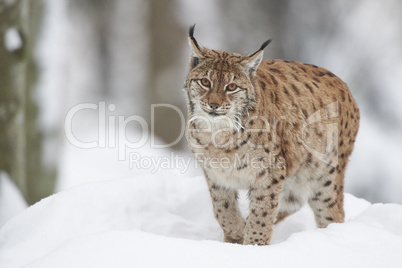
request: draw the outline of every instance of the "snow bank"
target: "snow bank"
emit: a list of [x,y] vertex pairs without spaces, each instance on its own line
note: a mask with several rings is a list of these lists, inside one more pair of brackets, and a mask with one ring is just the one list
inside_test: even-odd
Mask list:
[[27,204],[18,188],[14,184],[9,178],[9,176],[4,172],[0,172],[0,228],[9,220],[14,216],[27,208]]
[[[212,207],[206,185],[202,177],[188,177],[166,172],[163,176],[159,175],[138,176],[137,178],[88,183],[57,194],[43,200],[12,219],[0,230],[0,267],[172,267],[285,267],[402,267],[402,206],[394,204],[372,204],[347,194],[345,203],[347,221],[343,224],[333,224],[325,229],[316,229],[312,213],[307,206],[276,227],[273,245],[264,247],[235,245],[222,243],[222,234],[220,228],[213,218]],[[246,214],[247,203],[244,192],[240,197],[242,213]]]

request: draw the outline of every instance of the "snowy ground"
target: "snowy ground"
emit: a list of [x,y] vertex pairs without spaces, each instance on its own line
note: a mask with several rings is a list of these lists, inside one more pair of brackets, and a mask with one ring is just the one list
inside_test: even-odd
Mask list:
[[[213,217],[211,204],[206,184],[201,176],[192,177],[166,172],[162,175],[142,175],[134,178],[87,183],[59,193],[45,199],[24,211],[9,221],[0,231],[0,267],[118,267],[381,267],[402,267],[402,206],[394,204],[373,204],[346,194],[346,224],[333,224],[325,229],[316,229],[312,213],[307,206],[276,227],[273,245],[264,247],[235,245],[222,243],[222,232]],[[247,214],[247,202],[243,193],[240,198],[242,213]]]
[[27,205],[22,195],[19,190],[12,181],[11,181],[6,173],[0,171],[0,229],[4,225],[13,217],[27,208]]

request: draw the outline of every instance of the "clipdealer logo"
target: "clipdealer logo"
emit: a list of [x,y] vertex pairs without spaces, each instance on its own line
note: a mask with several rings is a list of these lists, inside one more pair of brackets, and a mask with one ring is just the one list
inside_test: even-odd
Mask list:
[[[178,107],[168,104],[151,104],[151,125],[150,129],[146,120],[142,117],[138,115],[133,115],[126,117],[123,115],[107,115],[108,112],[114,112],[116,109],[116,105],[110,104],[106,107],[106,102],[99,102],[98,104],[92,103],[81,103],[71,108],[66,115],[64,125],[65,136],[69,143],[78,148],[84,149],[103,148],[118,148],[118,161],[125,161],[127,157],[127,151],[130,149],[134,150],[144,147],[150,140],[150,147],[156,149],[168,148],[177,144],[183,138],[185,131],[185,119],[183,114]],[[154,132],[155,126],[155,109],[162,107],[173,109],[179,115],[181,122],[181,127],[179,136],[172,142],[168,144],[156,144],[156,140]],[[85,141],[79,139],[73,134],[74,118],[79,116],[85,110],[97,111],[98,121],[97,140]],[[128,138],[127,131],[128,124],[139,123],[141,130],[139,140],[133,141]]]
[[[145,119],[138,115],[134,115],[126,116],[113,114],[116,110],[116,105],[112,104],[106,105],[105,101],[98,103],[81,103],[71,108],[66,115],[64,125],[65,136],[69,143],[78,148],[85,149],[102,148],[117,149],[118,161],[128,161],[131,169],[147,169],[154,173],[159,169],[177,169],[184,173],[191,165],[192,157],[185,158],[178,155],[172,154],[168,156],[155,156],[141,155],[137,150],[146,146],[152,149],[165,149],[175,145],[184,137],[186,124],[185,117],[178,107],[168,104],[151,104],[151,124],[149,125]],[[336,120],[339,115],[338,101],[336,101],[315,112],[308,118],[304,122],[301,129],[300,141],[303,147],[316,158],[325,163],[335,167],[339,160],[330,153],[338,146],[338,124]],[[162,107],[172,109],[178,114],[181,122],[180,133],[174,141],[168,144],[157,144],[154,131],[155,127],[155,110]],[[98,122],[97,137],[93,140],[80,140],[74,133],[74,120],[81,115],[85,111],[92,111],[97,113]],[[325,135],[325,151],[318,150],[310,145],[307,137],[308,128],[317,124],[321,124],[324,129]],[[196,156],[194,167],[205,164],[215,166],[217,161],[217,168],[226,168],[221,165],[230,165],[230,159],[212,159],[206,162],[205,158]],[[279,121],[286,120],[286,116],[282,116],[274,120],[272,125],[269,125],[270,120],[264,119],[265,124],[264,129],[246,129],[251,132],[266,131],[276,132],[276,125]],[[129,124],[139,124],[141,130],[138,139],[134,141],[129,139],[127,129]],[[203,121],[208,123],[210,118],[206,117]],[[211,133],[212,137],[216,136],[217,133]],[[222,132],[222,129],[218,129],[217,132]]]

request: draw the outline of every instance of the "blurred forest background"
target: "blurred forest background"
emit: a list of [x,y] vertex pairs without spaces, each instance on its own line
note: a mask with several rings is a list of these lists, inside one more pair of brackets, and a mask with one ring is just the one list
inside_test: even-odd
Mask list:
[[[0,31],[2,38],[0,45],[0,170],[3,171],[1,187],[8,176],[17,185],[28,204],[32,204],[53,193],[84,182],[129,177],[148,170],[134,170],[128,162],[119,160],[116,147],[109,142],[116,139],[107,133],[109,143],[98,142],[98,148],[88,149],[78,148],[69,143],[65,135],[65,118],[70,109],[81,103],[107,104],[108,125],[111,117],[137,115],[143,117],[151,127],[151,104],[171,104],[186,112],[182,86],[188,70],[189,48],[187,44],[187,28],[196,22],[196,39],[206,47],[247,54],[253,52],[268,38],[273,38],[273,42],[265,51],[265,59],[277,58],[315,64],[331,70],[348,84],[361,110],[361,127],[346,177],[346,191],[374,202],[402,202],[402,44],[402,2],[398,0],[333,0],[329,1],[313,0],[254,0],[250,1],[230,0],[163,0],[0,0]],[[180,136],[181,122],[178,113],[171,108],[157,108],[155,112],[154,130],[159,144],[168,144]],[[77,139],[85,141],[97,141],[105,135],[99,133],[98,109],[80,113],[74,117],[73,132]],[[168,155],[173,152],[186,158],[190,156],[184,137],[177,145],[166,149],[139,149],[142,155]],[[139,125],[134,123],[127,127],[127,134],[132,141],[138,139]],[[201,169],[193,168],[187,174],[201,174]]]

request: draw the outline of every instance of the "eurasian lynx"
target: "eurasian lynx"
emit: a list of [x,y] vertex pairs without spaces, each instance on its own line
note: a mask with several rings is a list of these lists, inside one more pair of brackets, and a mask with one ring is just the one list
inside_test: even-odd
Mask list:
[[[262,61],[264,48],[269,44],[270,40],[264,43],[259,50],[249,56],[208,49],[200,45],[193,36],[194,26],[189,31],[189,40],[191,48],[190,70],[185,83],[185,91],[188,103],[188,112],[187,139],[191,150],[202,167],[210,190],[215,216],[224,232],[224,242],[265,245],[270,243],[274,224],[300,209],[307,201],[313,210],[318,227],[324,227],[333,222],[340,223],[344,221],[343,199],[343,182],[346,165],[353,148],[359,125],[359,110],[346,84],[329,71],[314,65],[278,60]],[[249,214],[246,220],[240,215],[237,203],[237,189],[248,189],[250,201]]]

